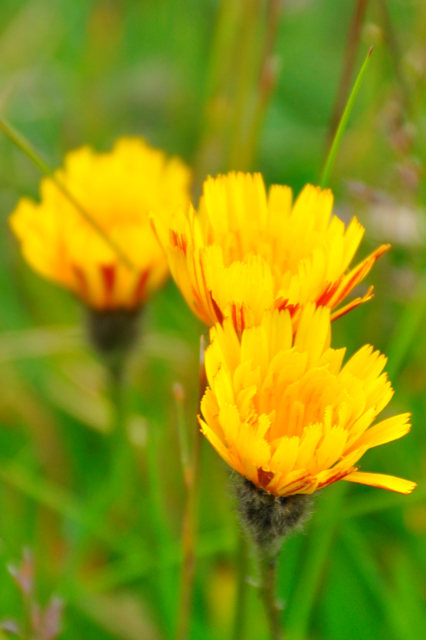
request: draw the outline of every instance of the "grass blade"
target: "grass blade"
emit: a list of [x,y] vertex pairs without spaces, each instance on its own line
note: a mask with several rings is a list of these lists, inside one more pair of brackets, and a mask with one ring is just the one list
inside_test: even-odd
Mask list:
[[387,349],[388,361],[387,372],[390,380],[394,379],[398,374],[411,347],[418,332],[424,325],[424,319],[426,312],[426,277],[423,277],[418,285],[418,289],[413,298],[405,308],[398,324],[395,329]]
[[329,554],[339,521],[339,516],[347,486],[343,482],[339,482],[333,487],[328,489],[321,503],[321,510],[315,518],[314,525],[310,533],[307,552],[304,563],[298,578],[294,594],[290,602],[290,608],[285,622],[286,640],[304,640],[307,636],[311,614],[325,565]]
[[323,189],[328,186],[337,155],[352,109],[360,88],[364,76],[369,63],[373,48],[371,47],[362,66],[354,85],[341,118],[326,161],[321,178],[320,185]]
[[66,186],[57,176],[54,171],[40,156],[29,142],[4,119],[0,115],[0,128],[13,143],[39,168],[42,173],[49,177],[58,189],[74,207],[83,218],[117,255],[124,265],[129,269],[134,270],[135,266],[129,259],[119,246],[112,240],[93,217],[81,204],[73,195]]
[[410,496],[388,492],[383,492],[379,494],[373,493],[369,495],[364,495],[364,493],[358,497],[353,498],[349,505],[344,510],[342,514],[342,519],[350,519],[372,514],[389,509],[394,509],[411,506],[419,503],[423,503],[426,497],[426,483],[419,483],[415,491]]
[[353,525],[348,523],[342,532],[341,536],[347,550],[348,555],[351,556],[354,564],[381,608],[389,628],[393,632],[393,636],[399,640],[412,640],[412,636],[407,629],[407,626],[404,620],[405,616],[401,609],[398,601],[392,593],[382,575],[382,571],[377,564],[370,550],[362,533]]

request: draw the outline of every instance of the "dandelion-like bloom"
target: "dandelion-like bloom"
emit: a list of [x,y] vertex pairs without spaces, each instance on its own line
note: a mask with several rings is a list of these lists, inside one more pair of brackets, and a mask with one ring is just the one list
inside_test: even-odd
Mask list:
[[[384,244],[352,270],[347,272],[364,232],[364,228],[354,217],[347,229],[339,218],[332,216],[333,196],[330,190],[307,185],[293,204],[291,188],[284,186],[273,185],[267,194],[261,174],[230,173],[224,176],[206,179],[198,215],[193,209],[176,211],[169,226],[155,216],[153,221],[157,234],[167,253],[172,275],[193,312],[209,326],[230,316],[238,333],[245,328],[259,324],[265,309],[289,309],[296,326],[302,307],[310,301],[333,310],[367,274],[376,260],[389,246]],[[333,314],[333,320],[372,297],[372,288],[361,298],[357,298]]]
[[257,486],[276,496],[307,495],[340,479],[388,489],[402,493],[410,493],[415,486],[412,482],[391,476],[357,471],[357,463],[366,450],[401,437],[409,431],[409,414],[397,415],[371,426],[376,417],[389,402],[394,392],[383,370],[387,360],[370,346],[364,346],[342,367],[345,349],[335,350],[329,347],[330,335],[330,310],[316,309],[311,303],[303,311],[295,337],[289,311],[266,312],[259,326],[243,330],[240,341],[230,319],[210,329],[211,344],[204,355],[209,386],[201,403],[202,417],[200,421],[202,431],[224,460],[236,471]]
[[23,254],[29,264],[40,274],[72,291],[90,307],[99,311],[119,309],[137,309],[150,294],[163,284],[168,274],[167,260],[153,233],[149,220],[149,214],[155,212],[167,219],[176,207],[186,204],[189,200],[190,171],[178,158],[168,159],[162,151],[150,147],[144,140],[137,138],[121,138],[110,153],[97,153],[87,146],[66,154],[64,168],[56,172],[57,178],[111,239],[134,267],[127,266],[100,234],[86,220],[49,177],[41,181],[41,200],[40,205],[27,198],[21,199],[10,219],[11,227],[20,241]]

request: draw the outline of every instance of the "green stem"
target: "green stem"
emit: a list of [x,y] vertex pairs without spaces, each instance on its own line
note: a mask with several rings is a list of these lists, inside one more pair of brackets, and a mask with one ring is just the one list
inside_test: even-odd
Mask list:
[[174,573],[173,568],[168,560],[168,556],[172,541],[167,516],[166,502],[163,489],[164,485],[164,478],[162,474],[160,452],[161,448],[160,435],[160,426],[152,422],[150,426],[146,450],[148,481],[149,490],[148,496],[151,530],[154,543],[152,547],[152,560],[156,568],[155,583],[158,594],[159,610],[162,628],[164,636],[168,638],[172,637],[174,620],[172,616],[173,612],[173,607],[176,601],[176,594],[174,584]]
[[[182,530],[182,545],[183,561],[181,581],[180,603],[176,635],[176,640],[184,640],[188,638],[192,604],[192,599],[195,570],[196,541],[198,525],[198,509],[201,474],[201,457],[203,436],[196,418],[191,467],[187,476],[187,494],[184,512]],[[204,336],[201,336],[200,347],[199,390],[198,407],[204,394],[206,386],[206,378],[204,362]]]
[[188,428],[185,415],[184,400],[185,402],[185,394],[184,389],[181,384],[175,383],[173,386],[173,394],[175,399],[176,417],[177,428],[178,430],[180,455],[182,468],[186,490],[189,490],[191,479],[191,470],[190,449],[188,439]]
[[110,454],[111,466],[109,482],[110,482],[111,498],[114,500],[121,500],[128,495],[131,488],[131,478],[133,462],[133,454],[126,427],[126,419],[125,386],[123,382],[123,366],[121,366],[110,370],[110,396],[113,407],[112,431],[110,435]]
[[282,640],[281,615],[281,607],[276,596],[276,574],[277,556],[272,556],[259,552],[260,576],[260,583],[259,590],[260,596],[264,604],[265,610],[268,620],[271,640]]
[[243,534],[240,534],[236,561],[237,575],[236,593],[235,608],[234,625],[233,629],[232,640],[244,640],[245,636],[246,620],[246,610],[248,591],[248,572],[249,568],[248,545],[246,538]]
[[200,477],[200,470],[202,435],[197,421],[195,439],[193,447],[192,475],[187,495],[183,520],[182,535],[183,562],[179,614],[176,638],[178,640],[186,640],[188,637],[192,603],[192,595],[195,570],[195,551],[196,535],[198,524],[198,504]]
[[37,166],[40,171],[50,178],[58,189],[92,228],[116,254],[125,266],[133,271],[136,267],[129,259],[119,246],[112,240],[95,219],[82,205],[68,189],[66,185],[60,180],[57,174],[37,152],[31,144],[3,118],[0,115],[0,128],[13,143]]

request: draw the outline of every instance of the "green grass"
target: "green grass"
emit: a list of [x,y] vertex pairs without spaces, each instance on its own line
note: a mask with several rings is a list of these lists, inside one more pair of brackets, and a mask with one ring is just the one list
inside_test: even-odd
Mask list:
[[[36,562],[38,597],[44,605],[52,592],[66,600],[62,638],[146,640],[174,637],[181,554],[179,543],[184,494],[172,384],[179,380],[187,394],[187,423],[192,424],[196,410],[199,326],[170,282],[146,308],[141,346],[130,362],[128,404],[135,437],[135,480],[122,500],[125,507],[112,514],[103,501],[109,455],[107,432],[111,410],[105,371],[86,343],[80,326],[84,313],[67,293],[41,280],[23,263],[6,221],[20,195],[36,195],[40,176],[33,166],[4,136],[0,140],[0,618],[22,618],[22,604],[6,566],[18,562],[24,547],[32,548]],[[407,181],[426,160],[424,40],[426,9],[420,2],[388,1],[398,47],[398,69],[383,33],[379,3],[370,3],[357,62],[358,68],[372,43],[376,48],[344,136],[330,184],[336,194],[336,209],[344,219],[356,214],[367,229],[359,257],[388,239],[395,248],[381,259],[367,279],[376,289],[375,299],[342,319],[334,327],[334,345],[347,346],[349,354],[368,341],[387,353],[395,394],[389,411],[413,411],[413,430],[405,439],[366,453],[362,469],[398,475],[419,482],[419,488],[409,497],[357,486],[330,487],[317,500],[317,511],[305,532],[285,542],[279,568],[279,587],[291,640],[335,640],[380,638],[418,640],[426,623],[426,478],[426,423],[425,238],[416,232],[401,242],[401,223],[409,230],[410,216],[425,224],[426,184]],[[67,150],[88,143],[103,150],[122,134],[142,134],[151,142],[194,163],[203,133],[211,53],[218,5],[214,0],[94,1],[2,0],[0,11],[0,95],[2,112],[56,167]],[[290,184],[297,192],[306,181],[317,181],[323,164],[328,123],[339,80],[352,3],[286,2],[276,44],[282,69],[266,116],[252,168],[263,171],[266,181]],[[203,447],[200,528],[191,640],[223,640],[231,635],[237,527],[228,488],[228,471],[206,441]],[[246,640],[267,640],[264,615],[254,588],[250,587]],[[380,211],[372,198],[352,185],[362,182],[387,200]],[[388,216],[380,227],[378,214]]]

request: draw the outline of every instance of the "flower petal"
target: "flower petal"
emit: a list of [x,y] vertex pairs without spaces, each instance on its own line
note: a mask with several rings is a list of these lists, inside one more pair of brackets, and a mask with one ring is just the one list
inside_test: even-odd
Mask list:
[[393,491],[398,493],[409,494],[413,491],[417,484],[411,481],[388,475],[355,471],[342,479],[346,481],[368,485]]

